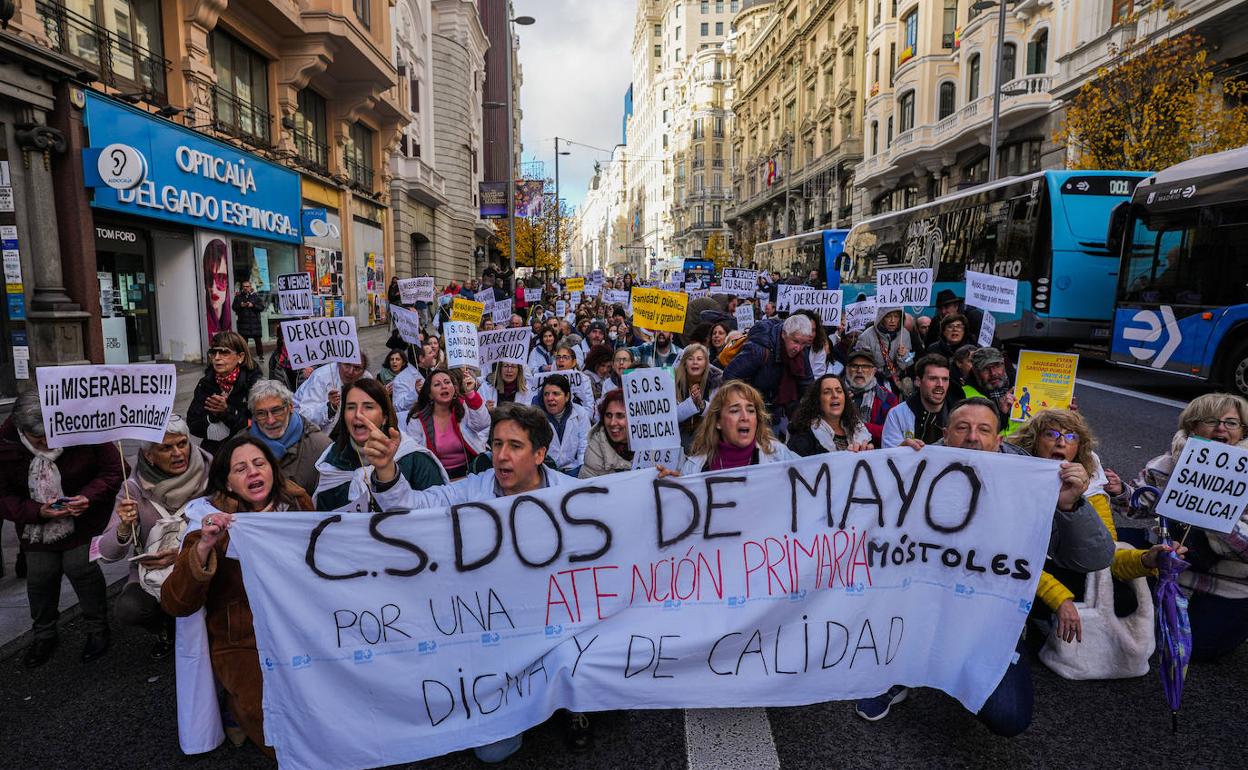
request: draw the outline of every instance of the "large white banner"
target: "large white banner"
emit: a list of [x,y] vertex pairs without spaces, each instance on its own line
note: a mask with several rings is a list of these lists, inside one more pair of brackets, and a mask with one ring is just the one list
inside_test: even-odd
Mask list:
[[582,711],[660,707],[789,706],[878,695],[895,684],[941,688],[977,712],[1009,666],[1043,566],[1059,486],[1056,462],[1026,457],[932,447],[826,454],[787,463],[660,480],[653,470],[640,470],[505,498],[430,510],[361,514],[280,512],[239,514],[230,539],[242,562],[264,680],[265,735],[284,767],[361,768],[410,762],[510,737],[544,720],[556,707]]
[[122,439],[133,439],[162,442],[176,395],[176,367],[171,364],[129,364],[116,366],[104,365],[45,366],[35,369],[46,440],[50,448],[104,443]]
[[354,316],[330,318],[314,318],[280,322],[287,353],[292,368],[314,367],[324,363],[337,362],[360,364],[361,356],[357,335],[356,320]]

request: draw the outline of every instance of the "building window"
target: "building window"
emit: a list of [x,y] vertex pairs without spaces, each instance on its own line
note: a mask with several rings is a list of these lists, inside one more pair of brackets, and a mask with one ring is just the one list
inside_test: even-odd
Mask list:
[[706,37],[709,33],[709,23],[703,21],[700,25],[700,36]]
[[1112,0],[1111,11],[1111,25],[1116,25],[1126,20],[1133,10],[1133,4],[1132,0]]
[[880,68],[880,53],[878,49],[872,53],[873,84],[878,88],[881,73]]
[[871,137],[870,144],[872,157],[873,156],[879,153],[879,125],[878,121],[873,121],[871,124]]
[[968,67],[967,103],[972,102],[979,98],[981,61],[981,55],[977,53],[970,57]]
[[371,0],[352,0],[353,10],[356,17],[366,29],[371,29]]
[[904,46],[900,56],[899,63],[903,63],[914,57],[917,53],[918,27],[918,8],[912,11],[901,21],[904,29]]
[[346,171],[352,185],[371,192],[373,188],[374,169],[373,160],[374,131],[357,121],[350,126],[348,140],[345,150],[345,161]]
[[657,23],[653,25],[653,36],[656,38],[661,38],[662,33],[662,29],[661,24]]
[[899,131],[903,133],[911,130],[914,126],[915,98],[915,92],[911,90],[904,93],[898,100],[899,120]]
[[209,32],[209,47],[217,82],[212,88],[214,116],[213,121],[217,130],[263,146],[271,146],[271,115],[267,108],[269,103],[267,61],[256,52],[218,28]]
[[705,1],[700,3],[700,10],[702,14],[708,14],[710,11],[710,3]]
[[1027,46],[1026,74],[1045,74],[1047,70],[1048,29],[1040,31]]
[[894,120],[893,116],[889,116],[886,125],[886,147],[891,147],[891,144],[893,136],[893,130]]
[[890,43],[889,50],[889,77],[888,81],[890,88],[894,85],[897,58],[896,43]]
[[715,22],[715,35],[723,35],[723,22]]
[[[103,83],[118,87],[118,80],[133,84],[163,97],[166,90],[166,62],[163,56],[160,5],[159,0],[80,0],[67,2],[40,0],[34,6],[54,50],[88,64]],[[122,88],[127,91],[140,89]]]
[[662,48],[661,44],[655,44],[653,48],[653,54],[655,58],[661,57],[662,53]]
[[715,12],[718,14],[722,14],[724,11],[724,4],[723,0],[718,0],[715,4]]
[[942,83],[939,88],[939,96],[938,119],[944,119],[953,114],[956,108],[956,85],[952,82],[947,81]]
[[1005,44],[1002,56],[1002,84],[1007,83],[1015,79],[1016,75],[1016,69],[1017,47],[1013,42]]
[[735,14],[738,10],[739,6],[739,0],[730,0],[730,12]]
[[292,133],[296,150],[300,159],[312,168],[326,174],[328,170],[327,112],[325,99],[315,91],[305,87],[297,94],[297,109],[294,117],[295,127]]
[[944,50],[953,49],[955,45],[957,17],[957,0],[944,0],[943,14],[942,19],[942,28],[941,45]]

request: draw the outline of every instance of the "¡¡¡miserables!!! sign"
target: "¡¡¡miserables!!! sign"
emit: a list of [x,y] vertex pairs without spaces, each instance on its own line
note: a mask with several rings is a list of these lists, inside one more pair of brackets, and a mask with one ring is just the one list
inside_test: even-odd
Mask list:
[[1248,450],[1191,436],[1183,447],[1178,461],[1155,507],[1156,514],[1203,528],[1225,533],[1231,532],[1240,520],[1248,503]]
[[631,291],[631,299],[634,322],[636,326],[652,331],[668,331],[680,333],[684,330],[685,317],[689,298],[686,294],[649,288],[633,287]]
[[176,367],[171,364],[128,364],[120,366],[97,365],[40,367],[35,370],[47,445],[55,449],[69,446],[99,444],[122,439],[134,439],[162,443],[176,394]]
[[451,321],[458,322],[466,322],[478,327],[480,326],[485,307],[483,303],[465,299],[466,298],[455,297],[452,302],[451,311]]
[[281,512],[239,514],[231,530],[251,604],[265,696],[265,735],[283,767],[362,768],[410,762],[507,738],[545,720],[555,707],[583,711],[662,707],[789,706],[874,696],[896,684],[943,689],[973,712],[981,708],[1009,666],[1043,566],[1059,487],[1057,462],[1028,457],[931,447],[831,454],[708,474],[659,479],[654,470],[639,470],[492,500],[415,511],[397,510],[369,515]]
[[292,368],[314,367],[329,362],[339,362],[359,365],[362,361],[357,336],[355,316],[344,317],[303,319],[282,322],[281,327],[288,358]]

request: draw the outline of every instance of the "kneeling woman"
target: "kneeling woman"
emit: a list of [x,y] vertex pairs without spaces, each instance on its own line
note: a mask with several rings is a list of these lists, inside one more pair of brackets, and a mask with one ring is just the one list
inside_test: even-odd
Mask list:
[[490,427],[490,415],[480,394],[471,390],[461,397],[452,374],[445,370],[435,370],[424,382],[417,403],[408,414],[404,431],[420,444],[435,454],[451,479],[459,479],[467,475],[469,463],[479,455],[487,451],[485,443],[478,434]]
[[693,440],[691,454],[682,464],[681,475],[794,460],[799,457],[773,437],[770,427],[771,422],[761,395],[754,387],[740,380],[734,380],[723,384],[715,394]]
[[407,434],[398,432],[398,418],[385,387],[373,378],[361,378],[346,386],[341,397],[342,409],[330,434],[333,443],[324,451],[316,465],[320,478],[315,497],[316,510],[335,510],[369,495],[369,473],[372,466],[361,460],[360,452],[374,426],[400,441],[396,456],[396,463],[402,477],[413,490],[422,490],[448,482],[447,475],[432,453]]
[[263,512],[311,509],[312,503],[303,489],[285,479],[271,451],[262,441],[245,433],[225,442],[216,454],[208,473],[207,498],[214,511],[203,517],[202,528],[187,535],[170,574],[163,583],[160,600],[163,611],[175,617],[187,617],[204,608],[211,665],[214,676],[224,690],[231,713],[247,736],[272,757],[273,751],[264,744],[262,700],[262,679],[252,616],[239,562],[228,554],[229,529],[237,512]]

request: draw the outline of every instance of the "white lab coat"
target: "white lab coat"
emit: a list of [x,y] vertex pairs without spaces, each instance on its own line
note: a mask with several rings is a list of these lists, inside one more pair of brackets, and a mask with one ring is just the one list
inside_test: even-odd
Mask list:
[[[374,498],[384,510],[416,510],[437,508],[471,502],[489,501],[500,496],[500,491],[497,487],[493,468],[481,473],[471,474],[456,483],[437,486],[421,491],[414,490],[406,483],[398,483],[384,492],[374,489]],[[543,466],[542,471],[547,488],[577,484],[579,480]]]
[[566,423],[562,440],[552,426],[553,437],[547,454],[561,470],[575,468],[583,463],[589,432],[592,426],[589,410],[571,401],[567,407],[572,410]]
[[[295,406],[304,420],[317,426],[320,430],[328,432],[337,417],[337,412],[330,413],[328,405],[328,397],[331,390],[338,390],[341,394],[342,386],[337,364],[332,362],[319,366],[295,392]],[[372,378],[372,374],[366,371],[362,376]]]
[[424,379],[417,367],[409,365],[392,380],[391,398],[397,413],[402,414],[409,410],[417,401]]

